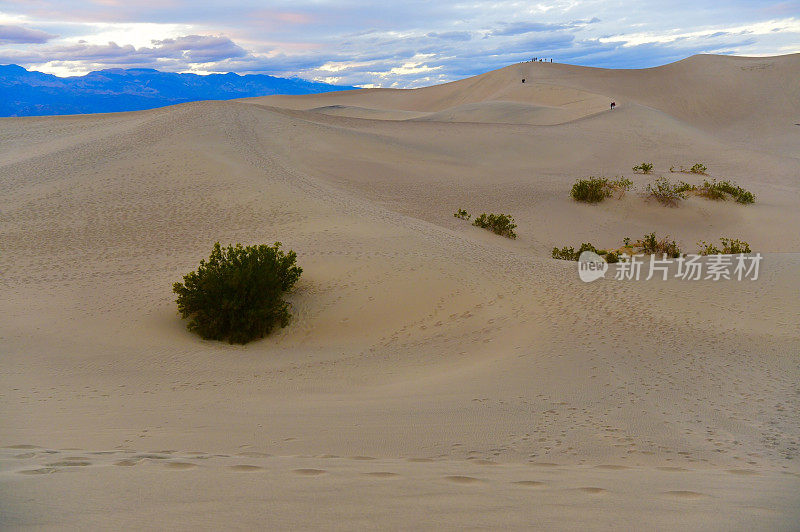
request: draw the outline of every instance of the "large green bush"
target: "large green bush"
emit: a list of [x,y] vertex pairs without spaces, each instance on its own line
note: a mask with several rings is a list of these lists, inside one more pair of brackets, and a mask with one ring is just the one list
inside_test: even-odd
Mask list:
[[290,319],[289,304],[283,298],[283,294],[292,288],[302,274],[302,269],[296,265],[296,254],[292,251],[285,253],[280,249],[281,244],[277,241],[273,246],[263,245],[243,247],[240,243],[223,249],[217,241],[207,262],[202,259],[197,270],[184,275],[183,283],[175,282],[172,289],[177,295],[178,310],[184,319],[189,319],[188,329],[196,332],[203,338],[243,344],[267,334],[276,327],[285,327]]

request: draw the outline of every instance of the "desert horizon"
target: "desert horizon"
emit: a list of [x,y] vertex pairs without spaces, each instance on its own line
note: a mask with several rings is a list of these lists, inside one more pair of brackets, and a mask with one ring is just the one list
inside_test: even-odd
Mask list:
[[[0,118],[0,270],[2,274],[0,445],[0,525],[5,529],[499,529],[796,530],[800,517],[800,366],[800,182],[800,53],[760,57],[701,54],[653,68],[612,69],[527,61],[450,82],[411,89],[381,88],[184,103],[149,110],[102,114]],[[285,296],[292,316],[287,325],[243,345],[200,338],[178,314],[173,286],[206,259],[214,244],[274,244],[295,252],[302,274]],[[654,245],[670,244],[706,265],[720,257],[760,257],[756,278],[680,278],[674,261],[662,278],[624,279],[627,254],[663,255],[645,247],[652,232]],[[590,242],[606,276],[584,283],[575,260]],[[482,214],[509,214],[513,227],[497,234],[475,221]],[[577,193],[580,183],[602,187],[600,198],[588,202]]]

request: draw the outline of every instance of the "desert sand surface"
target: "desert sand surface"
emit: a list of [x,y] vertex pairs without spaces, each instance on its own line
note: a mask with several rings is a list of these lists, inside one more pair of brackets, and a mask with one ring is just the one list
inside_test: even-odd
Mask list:
[[[605,70],[557,64],[524,63],[446,85],[405,91],[374,89],[320,95],[193,103],[137,113],[0,119],[0,521],[2,529],[446,529],[455,528],[795,530],[800,522],[800,124],[800,55],[760,58],[698,56],[651,70]],[[171,285],[207,257],[213,243],[273,243],[295,250],[304,274],[290,297],[294,318],[287,328],[243,347],[202,340],[187,331],[176,310]],[[614,246],[650,231],[671,235],[690,253],[698,240],[740,237],[764,256],[757,281],[579,281],[575,263],[551,259],[553,246]],[[598,175],[631,177],[640,192],[653,178],[629,170],[643,160],[655,163],[655,174],[698,182],[697,176],[669,173],[670,166],[704,162],[713,177],[732,179],[757,194],[753,206],[692,197],[671,209],[634,193],[593,206],[572,201],[568,192],[576,178]],[[456,209],[514,214],[519,238],[506,240],[452,216]]]

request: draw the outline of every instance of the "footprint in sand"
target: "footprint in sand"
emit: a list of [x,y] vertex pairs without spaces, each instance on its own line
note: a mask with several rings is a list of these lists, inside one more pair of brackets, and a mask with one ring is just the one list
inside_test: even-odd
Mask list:
[[239,472],[250,472],[263,471],[264,468],[258,466],[243,464],[236,464],[238,465],[229,466],[229,469]]
[[597,495],[605,492],[606,490],[602,488],[596,487],[579,487],[578,490],[588,494],[595,495]]
[[671,491],[664,492],[666,495],[674,497],[681,498],[693,499],[698,498],[705,497],[705,494],[697,492],[685,490],[673,490]]
[[491,461],[493,460],[481,459],[472,459],[468,458],[473,464],[486,465],[497,465],[497,462]]
[[119,466],[134,466],[138,464],[140,460],[138,459],[126,459],[115,462],[114,465]]
[[314,476],[321,475],[327,473],[327,471],[318,469],[308,468],[302,468],[300,469],[295,469],[293,472],[300,475],[310,476]]
[[41,468],[32,470],[27,470],[19,471],[20,474],[31,475],[50,474],[59,471],[56,467],[45,467]]
[[527,480],[523,480],[521,481],[514,481],[513,483],[516,485],[525,487],[529,487],[540,488],[545,486],[545,483],[540,481]]
[[484,481],[474,477],[458,475],[453,475],[449,476],[446,476],[445,479],[451,482],[462,484],[470,484],[481,483]]
[[62,460],[46,464],[47,466],[54,467],[79,467],[88,466],[93,463],[88,459],[83,457],[69,457]]
[[30,453],[25,453],[19,454],[14,456],[14,458],[19,459],[23,459],[32,458],[36,456],[36,453],[32,452],[28,452]]
[[168,462],[164,465],[167,467],[174,470],[184,470],[191,469],[197,467],[196,464],[191,463],[187,462]]
[[241,452],[237,453],[237,456],[247,457],[262,458],[266,458],[272,456],[269,454],[260,452],[252,451],[243,451],[245,452]]

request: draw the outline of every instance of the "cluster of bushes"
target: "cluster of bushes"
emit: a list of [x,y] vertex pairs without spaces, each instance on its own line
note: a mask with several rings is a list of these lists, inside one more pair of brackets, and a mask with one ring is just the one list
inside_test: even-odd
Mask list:
[[[490,214],[483,213],[473,221],[472,225],[489,230],[499,235],[512,239],[516,239],[517,235],[514,230],[517,226],[514,221],[512,215],[490,213]],[[454,213],[454,217],[465,220],[470,220],[471,216],[465,209],[459,209]]]
[[587,179],[579,179],[573,186],[571,190],[571,196],[574,200],[590,203],[598,203],[609,197],[613,196],[615,193],[619,193],[620,197],[628,190],[630,190],[633,184],[631,180],[626,178],[618,178],[614,180],[610,180],[604,177],[591,177]]
[[636,252],[647,254],[665,255],[671,258],[676,258],[681,256],[681,252],[676,242],[667,236],[659,240],[653,231],[635,242],[632,247]]
[[289,303],[283,299],[283,294],[292,288],[300,277],[302,270],[296,263],[296,254],[292,251],[285,253],[280,249],[281,244],[277,241],[273,246],[261,245],[243,247],[240,243],[223,249],[218,242],[214,246],[208,261],[202,260],[197,270],[184,275],[183,283],[175,282],[172,289],[177,295],[178,310],[183,318],[189,320],[188,329],[198,333],[202,338],[243,344],[267,334],[276,327],[285,327],[290,321]]
[[699,194],[710,199],[718,200],[725,199],[726,195],[730,195],[736,202],[744,204],[750,204],[755,202],[755,196],[752,192],[748,191],[737,185],[727,180],[720,181],[712,180],[711,182],[704,180],[703,185],[696,189]]
[[722,245],[720,249],[713,243],[708,243],[704,241],[697,242],[700,247],[698,254],[703,255],[732,254],[751,253],[751,249],[748,243],[742,240],[722,237],[720,240]]
[[578,261],[581,254],[585,251],[591,251],[605,258],[606,262],[611,263],[615,263],[619,261],[619,254],[616,252],[597,248],[590,243],[583,243],[577,251],[572,247],[564,247],[560,249],[556,247],[553,248],[552,253],[552,257],[556,259],[565,260]]
[[754,203],[755,195],[751,192],[727,180],[719,181],[714,180],[710,181],[705,180],[701,186],[692,185],[684,181],[673,183],[668,178],[660,177],[653,183],[648,185],[646,191],[648,196],[652,197],[664,205],[676,206],[681,199],[685,199],[688,193],[693,193],[709,199],[718,200],[725,199],[728,194],[739,203],[745,204]]
[[[653,231],[632,243],[629,237],[625,238],[621,247],[616,249],[608,250],[596,248],[592,243],[583,243],[577,251],[572,247],[554,247],[551,254],[554,259],[578,261],[581,254],[585,251],[592,251],[605,258],[608,263],[615,263],[625,259],[621,255],[646,254],[661,256],[665,255],[670,258],[677,258],[683,255],[676,241],[667,236],[659,239]],[[737,239],[722,237],[720,248],[713,244],[709,244],[704,241],[698,242],[699,247],[698,255],[730,254],[751,253],[751,248],[747,242]]]
[[647,195],[654,198],[662,204],[669,206],[677,206],[680,200],[685,199],[687,191],[692,188],[688,183],[682,182],[676,184],[671,182],[662,176],[658,178],[652,183],[647,185],[646,190]]
[[651,163],[643,163],[633,167],[632,169],[635,173],[650,174],[655,166]]
[[687,169],[680,165],[677,170],[674,165],[670,167],[670,172],[676,172],[698,174],[705,175],[707,171],[707,167],[701,163],[695,163],[694,165]]
[[489,230],[497,234],[508,238],[515,239],[517,236],[514,230],[517,227],[512,216],[504,214],[489,214],[483,213],[473,221],[473,225],[479,227]]

